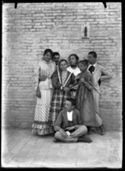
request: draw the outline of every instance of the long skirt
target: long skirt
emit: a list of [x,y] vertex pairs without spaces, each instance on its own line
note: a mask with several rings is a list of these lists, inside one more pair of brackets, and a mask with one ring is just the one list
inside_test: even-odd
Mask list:
[[96,115],[96,108],[94,100],[93,93],[84,86],[82,85],[78,87],[78,89],[76,97],[76,104],[77,108],[80,112],[82,123],[83,124],[86,126],[95,126],[93,127],[97,126]]
[[49,114],[50,105],[52,96],[52,90],[50,89],[46,89],[48,90],[40,90],[41,94],[41,98],[37,98],[37,101],[35,111],[34,121],[32,127],[32,133],[34,134],[41,135],[45,135],[49,134],[54,133],[54,131],[52,127],[50,125],[48,120]]
[[61,110],[64,108],[66,99],[71,97],[71,96],[70,92],[66,92],[62,90],[55,89],[53,92],[52,100],[51,103],[49,116],[49,120],[52,126],[53,126]]

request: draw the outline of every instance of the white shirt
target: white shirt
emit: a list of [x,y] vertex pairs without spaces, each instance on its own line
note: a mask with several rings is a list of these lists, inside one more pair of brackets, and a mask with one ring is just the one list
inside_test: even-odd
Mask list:
[[67,110],[67,115],[68,121],[72,121],[72,117],[73,111],[69,112]]
[[78,67],[74,68],[73,69],[70,65],[67,69],[68,71],[72,73],[76,76],[81,72],[79,68]]

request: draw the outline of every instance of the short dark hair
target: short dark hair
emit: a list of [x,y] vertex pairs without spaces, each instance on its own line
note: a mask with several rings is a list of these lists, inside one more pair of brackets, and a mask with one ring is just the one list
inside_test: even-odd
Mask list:
[[82,65],[88,66],[89,65],[89,61],[86,59],[82,60],[81,60],[78,62],[84,64]]
[[67,98],[66,100],[71,102],[72,106],[75,106],[76,104],[76,100],[71,98]]
[[68,60],[69,60],[71,56],[75,56],[75,57],[78,63],[79,59],[79,58],[77,54],[70,54],[68,58]]
[[53,57],[57,55],[61,56],[60,55],[59,52],[53,52]]
[[45,49],[43,55],[44,55],[49,52],[51,55],[52,57],[53,55],[53,51],[50,49]]
[[65,59],[61,59],[59,62],[59,66],[61,63],[62,62],[66,62],[68,66],[68,61]]
[[87,54],[89,54],[93,55],[94,58],[97,58],[97,53],[95,51],[91,51]]

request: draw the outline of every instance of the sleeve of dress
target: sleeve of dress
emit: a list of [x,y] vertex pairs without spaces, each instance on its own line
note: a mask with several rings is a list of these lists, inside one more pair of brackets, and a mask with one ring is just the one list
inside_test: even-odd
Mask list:
[[90,91],[91,90],[93,86],[91,81],[89,75],[88,76],[89,78],[84,77],[83,79],[82,77],[82,82],[86,88],[87,87]]
[[55,89],[59,89],[61,85],[60,86],[59,80],[57,75],[57,71],[55,71],[52,75],[51,77],[52,83],[53,88]]

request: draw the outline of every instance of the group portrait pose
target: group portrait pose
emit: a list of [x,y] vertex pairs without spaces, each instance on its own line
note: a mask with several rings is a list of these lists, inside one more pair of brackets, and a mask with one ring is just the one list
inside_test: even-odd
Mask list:
[[97,62],[98,57],[96,52],[92,51],[88,52],[87,58],[80,60],[77,54],[73,53],[69,55],[69,57],[62,59],[59,52],[54,52],[50,49],[45,49],[43,56],[39,64],[37,71],[37,81],[35,89],[36,91],[36,103],[34,117],[34,121],[32,125],[32,133],[38,135],[43,136],[51,134],[54,136],[54,142],[84,142],[88,143],[92,142],[91,133],[94,132],[104,136],[105,132],[104,125],[100,114],[99,107],[100,87],[104,80],[112,78],[112,76],[108,73],[104,67]]

